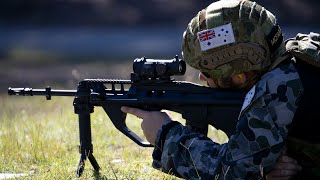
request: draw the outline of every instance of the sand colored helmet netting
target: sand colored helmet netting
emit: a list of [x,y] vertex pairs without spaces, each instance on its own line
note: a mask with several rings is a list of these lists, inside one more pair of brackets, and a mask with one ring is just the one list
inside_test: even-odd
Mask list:
[[182,51],[184,60],[191,66],[209,74],[212,78],[222,78],[249,71],[265,69],[272,65],[279,51],[285,51],[281,29],[277,24],[275,16],[257,3],[245,0],[221,0],[213,3],[201,11],[192,19],[183,35],[184,41],[183,40]]

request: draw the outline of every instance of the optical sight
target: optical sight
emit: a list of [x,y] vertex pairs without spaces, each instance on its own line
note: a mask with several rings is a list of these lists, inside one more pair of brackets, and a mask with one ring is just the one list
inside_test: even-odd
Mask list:
[[133,71],[135,75],[139,77],[139,79],[170,79],[170,76],[179,75],[184,75],[186,71],[186,64],[184,60],[178,58],[176,54],[175,58],[167,60],[168,59],[149,59],[145,57],[135,59],[133,65]]

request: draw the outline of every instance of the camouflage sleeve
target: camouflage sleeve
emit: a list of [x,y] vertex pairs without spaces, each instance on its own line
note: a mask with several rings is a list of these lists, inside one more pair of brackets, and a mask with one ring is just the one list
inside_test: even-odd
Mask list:
[[[162,147],[155,148],[154,154],[161,149],[160,158],[154,158],[154,167],[166,172],[188,179],[211,179],[215,178],[234,179],[257,179],[261,177],[263,173],[269,172],[275,163],[283,146],[288,133],[287,127],[291,122],[297,107],[296,102],[303,89],[299,77],[292,64],[285,64],[264,75],[248,94],[239,117],[235,134],[229,138],[228,143],[222,144],[215,143],[205,136],[191,131],[180,124],[176,124],[168,129],[166,133],[165,140]],[[159,138],[156,143],[159,144]]]

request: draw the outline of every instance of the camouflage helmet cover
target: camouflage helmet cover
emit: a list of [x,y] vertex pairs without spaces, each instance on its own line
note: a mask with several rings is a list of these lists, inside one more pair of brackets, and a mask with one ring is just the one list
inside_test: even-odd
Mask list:
[[[270,67],[274,62],[277,55],[285,51],[281,29],[277,24],[275,16],[257,3],[246,0],[221,0],[211,4],[206,8],[201,11],[192,19],[183,35],[182,54],[185,61],[191,66],[199,70],[208,74],[213,78],[222,78],[229,77],[233,75],[254,70],[261,70]],[[234,36],[234,42],[203,50],[200,44],[199,39],[197,34],[211,29],[215,29],[226,25],[231,24]],[[220,34],[215,34],[215,36],[220,36]]]

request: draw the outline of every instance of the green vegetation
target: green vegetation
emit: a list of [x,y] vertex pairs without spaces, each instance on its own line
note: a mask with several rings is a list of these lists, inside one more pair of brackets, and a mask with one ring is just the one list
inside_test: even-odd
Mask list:
[[[78,152],[79,137],[78,136],[78,124],[77,115],[73,113],[72,98],[68,97],[55,97],[50,101],[46,101],[44,97],[20,97],[0,95],[0,104],[1,108],[0,113],[0,173],[23,173],[28,174],[24,179],[77,179],[75,174],[77,162],[80,156]],[[91,119],[94,154],[101,168],[100,175],[94,174],[91,164],[87,161],[86,167],[84,173],[80,179],[179,179],[154,170],[151,166],[152,160],[151,156],[152,152],[152,148],[144,148],[140,147],[115,129],[105,112],[100,108],[96,108]],[[140,120],[132,116],[128,116],[127,119],[128,126],[132,129],[140,136],[142,136],[142,132],[140,128]],[[227,138],[218,131],[210,131],[210,136],[222,143]],[[179,115],[169,112],[176,119],[180,119]]]

